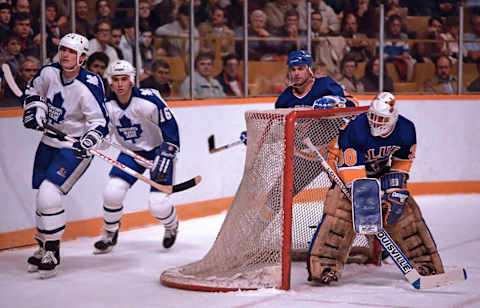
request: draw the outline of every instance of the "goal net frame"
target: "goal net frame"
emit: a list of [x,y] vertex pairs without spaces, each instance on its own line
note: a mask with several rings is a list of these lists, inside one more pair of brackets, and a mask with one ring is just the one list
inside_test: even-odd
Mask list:
[[[317,119],[342,119],[346,117],[352,118],[367,111],[369,107],[354,107],[350,108],[339,108],[324,110],[314,110],[310,108],[278,109],[274,111],[248,111],[245,116],[248,128],[248,116],[253,114],[261,118],[265,112],[265,119],[271,117],[261,136],[251,140],[249,131],[249,141],[246,155],[256,155],[264,145],[264,140],[270,132],[270,127],[273,120],[283,119],[284,133],[283,163],[281,178],[282,193],[281,200],[283,213],[281,231],[281,247],[279,264],[262,269],[261,273],[255,272],[262,278],[271,274],[276,277],[275,282],[262,283],[258,285],[252,284],[234,284],[237,276],[248,280],[251,273],[245,274],[240,272],[227,278],[220,278],[215,275],[215,267],[212,263],[208,268],[201,271],[202,278],[197,277],[186,269],[205,260],[214,249],[228,219],[241,188],[248,171],[247,161],[241,183],[215,242],[205,257],[196,262],[169,269],[163,272],[159,281],[164,285],[176,288],[199,291],[224,292],[242,290],[253,290],[261,288],[270,287],[286,290],[290,289],[291,268],[292,256],[294,252],[292,248],[292,236],[294,189],[294,167],[296,123],[300,120]],[[257,141],[257,145],[250,141]],[[219,283],[215,284],[217,279]]]

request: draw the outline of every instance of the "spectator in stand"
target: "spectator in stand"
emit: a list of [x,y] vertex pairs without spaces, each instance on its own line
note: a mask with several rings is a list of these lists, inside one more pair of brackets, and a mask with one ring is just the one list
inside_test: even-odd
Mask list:
[[10,86],[10,80],[8,81],[3,78],[2,82],[3,94],[4,92],[3,99],[0,95],[0,107],[20,107],[22,106],[20,98],[28,83],[33,77],[37,72],[40,66],[40,62],[36,57],[28,56],[22,60],[19,71],[14,78],[14,83],[13,87],[17,87],[22,93],[14,93],[18,90],[12,90]]
[[321,13],[322,17],[322,21],[321,32],[325,35],[338,35],[340,32],[341,25],[339,20],[333,9],[329,6],[322,0],[311,0],[311,4],[312,10],[317,10]]
[[163,97],[168,97],[172,95],[173,90],[172,85],[169,79],[170,69],[170,65],[166,61],[162,59],[158,59],[153,62],[151,66],[151,76],[145,79],[140,82],[140,88],[150,88],[157,89]]
[[153,30],[157,28],[175,21],[176,17],[179,7],[183,2],[176,0],[163,0],[161,1],[155,1],[151,10],[150,17],[150,24]]
[[403,40],[401,41],[393,41],[389,40],[385,42],[384,50],[385,60],[387,62],[392,62],[399,74],[401,80],[409,82],[413,80],[415,69],[416,60],[411,55],[411,51],[409,47],[407,34],[401,32],[402,23],[400,15],[391,15],[387,21],[387,25],[386,38],[388,39]]
[[[473,32],[464,34],[465,45],[464,45],[467,52],[467,60],[473,62],[478,62],[480,59],[480,15],[473,15],[470,20],[471,26]],[[477,40],[475,41],[469,41],[467,40]]]
[[[70,1],[69,0],[67,5],[67,1],[61,0],[47,0],[47,2],[54,2],[56,6],[56,23],[60,28],[64,26],[68,21],[67,17],[70,13],[69,9],[69,5]],[[32,14],[32,20],[39,20],[41,11],[41,2],[46,0],[30,0],[30,7]]]
[[225,16],[225,10],[219,7],[213,8],[213,14],[210,20],[199,24],[198,29],[201,37],[204,37],[200,42],[200,50],[203,52],[216,52],[216,41],[220,39],[220,56],[223,57],[229,54],[234,52],[235,47],[235,43],[233,39],[234,33],[227,25],[227,20]]
[[473,82],[468,85],[467,90],[471,92],[480,92],[480,61],[478,61],[477,60],[476,65],[478,76]]
[[105,70],[107,69],[109,62],[109,58],[105,53],[101,52],[94,52],[89,56],[87,60],[86,65],[87,70],[91,72],[99,75],[102,79],[103,84],[105,89],[105,95],[108,96],[111,92],[109,84],[105,75]]
[[100,21],[107,20],[105,21],[113,22],[112,10],[110,4],[107,0],[97,0],[96,3],[96,15],[95,24],[99,22]]
[[[75,0],[75,24],[76,28],[75,33],[80,34],[84,36],[89,40],[94,37],[93,25],[89,20],[89,15],[88,17],[89,11],[88,2],[85,0]],[[71,25],[71,21],[68,22],[61,26],[60,28],[62,36],[72,32]]]
[[277,55],[276,59],[287,60],[288,54],[292,51],[302,49],[306,49],[306,32],[299,29],[299,16],[298,12],[294,9],[290,9],[284,14],[285,18],[284,25],[275,32],[274,36],[276,36],[288,39],[289,40],[285,40],[277,41],[277,46],[275,49]]
[[346,7],[344,11],[344,16],[350,13],[354,14],[356,16],[358,25],[358,32],[366,34],[368,37],[373,38],[377,36],[379,32],[379,14],[375,7],[370,3],[370,0],[354,0],[352,5]]
[[[322,33],[321,27],[323,19],[321,14],[320,11],[316,10],[311,12],[311,35],[313,39],[324,36],[324,33]],[[313,40],[312,39],[312,44],[313,42]]]
[[14,15],[13,25],[12,26],[12,30],[19,36],[21,40],[22,54],[25,56],[34,56],[39,58],[40,54],[40,47],[33,39],[33,32],[31,26],[31,16],[23,13],[18,14]]
[[428,26],[427,30],[419,35],[419,39],[433,40],[437,40],[439,42],[419,42],[415,44],[413,52],[418,61],[430,63],[434,63],[436,59],[442,55],[443,40],[441,34],[443,27],[442,19],[439,17],[430,17],[428,21]]
[[156,56],[156,49],[154,45],[153,39],[153,35],[152,30],[147,28],[148,29],[145,29],[141,32],[139,46],[142,63],[142,67],[150,67]]
[[30,2],[27,0],[16,0],[12,1],[12,6],[13,14],[25,14],[30,15],[31,13]]
[[447,17],[448,16],[458,16],[457,3],[458,0],[437,0],[436,12],[434,12],[434,15],[437,16]]
[[0,51],[0,63],[4,62],[8,64],[13,76],[17,75],[20,69],[20,63],[23,62],[24,56],[21,52],[22,40],[17,33],[13,32],[8,32],[6,39],[3,40],[3,45]]
[[239,73],[239,62],[237,58],[232,54],[227,54],[223,59],[223,69],[221,73],[214,78],[221,84],[224,93],[228,96],[244,96],[243,85],[243,79]]
[[385,18],[388,20],[389,17],[393,15],[397,15],[401,17],[402,26],[401,29],[402,32],[408,33],[407,25],[406,22],[406,18],[408,14],[408,8],[400,5],[400,1],[398,0],[386,0],[385,3]]
[[[218,81],[212,77],[212,72],[214,57],[214,55],[210,53],[199,53],[195,60],[195,65],[193,90],[193,94],[194,98],[207,98],[224,97],[225,95],[222,87]],[[190,96],[190,75],[182,83],[180,91],[183,96]]]
[[360,93],[364,92],[364,88],[363,83],[355,78],[354,74],[357,67],[357,63],[354,58],[350,56],[343,57],[341,64],[341,75],[336,80],[339,84],[343,85],[344,89],[351,93]]
[[9,31],[11,31],[10,25],[12,20],[12,16],[11,7],[8,3],[0,3],[0,43]]
[[[47,41],[46,39],[47,53],[47,58],[52,59],[56,54],[58,50],[58,46],[60,39],[60,29],[57,23],[58,16],[57,18],[58,7],[55,1],[48,1],[46,4],[45,15],[46,27]],[[34,41],[39,47],[41,43],[41,24],[40,20],[33,25]]]
[[[446,32],[440,34],[441,38],[445,41],[442,48],[442,54],[448,57],[452,63],[457,63],[459,56],[459,47],[458,43],[459,37],[459,31],[458,16],[449,16],[446,21]],[[464,58],[467,54],[464,44],[463,51]]]
[[346,39],[347,47],[347,53],[349,56],[354,58],[356,62],[361,62],[368,61],[372,57],[372,53],[370,47],[366,34],[358,32],[357,18],[354,14],[350,13],[345,15],[342,25],[342,36]]
[[120,24],[116,23],[115,22],[112,26],[110,44],[116,51],[119,58],[119,59],[123,60],[124,58],[122,50],[119,47],[123,34],[123,28]]
[[456,77],[451,74],[452,61],[446,56],[441,56],[436,60],[435,67],[435,74],[429,79],[424,82],[424,92],[428,92],[438,94],[457,94],[458,88],[458,82]]
[[135,42],[135,28],[134,21],[128,17],[123,23],[123,34],[120,39],[118,47],[120,49],[124,59],[130,63],[135,63],[134,58],[135,48],[134,50]]
[[[156,29],[155,34],[163,38],[162,41],[162,48],[164,48],[169,56],[179,56],[183,57],[190,54],[189,41],[188,39],[190,28],[189,5],[184,4],[179,7],[176,20],[171,23],[162,26]],[[199,50],[199,41],[194,39],[193,52],[195,55]],[[194,25],[191,30],[194,37],[198,37],[199,33],[196,27]],[[177,37],[180,36],[180,38],[171,38],[168,36],[173,36]]]
[[151,22],[152,18],[151,13],[151,1],[147,0],[142,0],[140,1],[139,2],[139,25],[140,31],[142,31],[146,29],[155,29],[153,23]]
[[[378,58],[371,58],[366,64],[364,76],[360,80],[364,86],[365,93],[366,92],[376,93],[380,92],[379,87],[379,80],[380,72],[379,65],[380,67],[380,62]],[[385,66],[384,67],[383,91],[390,92],[394,93],[394,88],[393,79],[387,74]]]
[[94,27],[95,38],[94,38],[89,41],[89,45],[88,56],[95,52],[102,52],[106,54],[109,58],[109,62],[111,63],[118,60],[118,55],[113,47],[109,45],[111,38],[111,23],[107,20],[101,20],[95,24]]
[[287,11],[293,8],[293,7],[289,0],[279,0],[275,1],[270,1],[266,3],[263,10],[268,18],[268,28],[274,31],[284,26],[285,20],[285,15]]
[[325,77],[329,75],[327,66],[326,65],[326,64],[320,61],[315,61],[317,62],[312,63],[312,67],[311,67],[314,77],[317,78]]
[[[272,54],[275,53],[276,46],[275,42],[268,40],[263,40],[263,38],[267,38],[271,37],[271,33],[266,28],[267,21],[267,17],[263,10],[256,10],[251,13],[250,18],[250,23],[248,27],[248,34],[249,38],[248,45],[248,54],[249,60],[254,61],[258,61],[264,58],[272,58]],[[244,58],[239,55],[243,55],[243,41],[237,41],[236,48],[236,53],[239,58]],[[244,28],[240,28],[235,32],[235,37],[243,39],[244,33]]]

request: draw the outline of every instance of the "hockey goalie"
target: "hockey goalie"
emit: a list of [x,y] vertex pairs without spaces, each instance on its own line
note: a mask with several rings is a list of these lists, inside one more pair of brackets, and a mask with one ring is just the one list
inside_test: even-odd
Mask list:
[[[351,190],[353,197],[353,204],[341,190],[338,185],[333,184],[327,194],[323,217],[317,228],[310,245],[307,259],[308,279],[327,284],[340,279],[343,266],[347,261],[356,232],[360,232],[355,224],[358,217],[377,217],[377,226],[386,230],[421,275],[426,276],[445,272],[433,238],[423,218],[419,207],[407,189],[407,182],[412,164],[415,157],[416,143],[416,135],[414,123],[398,114],[395,97],[390,93],[384,92],[377,95],[371,103],[368,112],[360,115],[342,128],[337,138],[333,140],[330,146],[328,157],[329,165],[334,164],[340,178]],[[355,202],[355,195],[364,200],[375,200],[378,212],[363,213],[364,209]],[[378,178],[378,189],[373,189],[367,180],[356,183],[355,179]]]

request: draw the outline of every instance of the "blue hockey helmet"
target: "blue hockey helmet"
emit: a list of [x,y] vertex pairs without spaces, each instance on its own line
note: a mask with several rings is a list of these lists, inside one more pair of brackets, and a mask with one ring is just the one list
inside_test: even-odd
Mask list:
[[308,65],[306,66],[311,67],[313,60],[311,56],[308,52],[309,51],[302,50],[298,50],[296,51],[292,51],[289,55],[287,62],[288,67],[303,65]]

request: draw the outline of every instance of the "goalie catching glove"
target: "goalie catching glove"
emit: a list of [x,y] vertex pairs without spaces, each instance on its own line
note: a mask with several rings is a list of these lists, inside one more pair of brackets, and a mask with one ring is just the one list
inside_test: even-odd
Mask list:
[[35,95],[31,95],[33,96],[28,96],[25,100],[24,105],[23,122],[25,127],[30,129],[39,130],[43,130],[43,122],[45,122],[47,118],[48,112],[48,107],[47,103],[48,99],[46,97]]
[[176,152],[178,151],[178,147],[175,145],[170,143],[164,142],[160,146],[155,152],[155,157],[151,171],[151,173],[153,180],[159,183],[163,183],[167,181],[173,167],[173,162],[176,157]]
[[313,109],[317,110],[320,109],[342,108],[346,107],[346,102],[345,98],[338,96],[325,96],[323,97],[318,99],[314,101],[313,105]]
[[78,158],[89,158],[93,155],[89,151],[89,149],[94,149],[102,142],[103,136],[101,133],[96,130],[90,130],[85,133],[79,140],[73,143],[72,148],[74,155]]
[[387,173],[380,177],[381,188],[384,193],[382,199],[382,212],[384,221],[384,225],[392,225],[396,223],[399,219],[404,211],[406,201],[410,195],[408,190],[406,190],[408,175],[404,173],[395,172],[393,173]]

